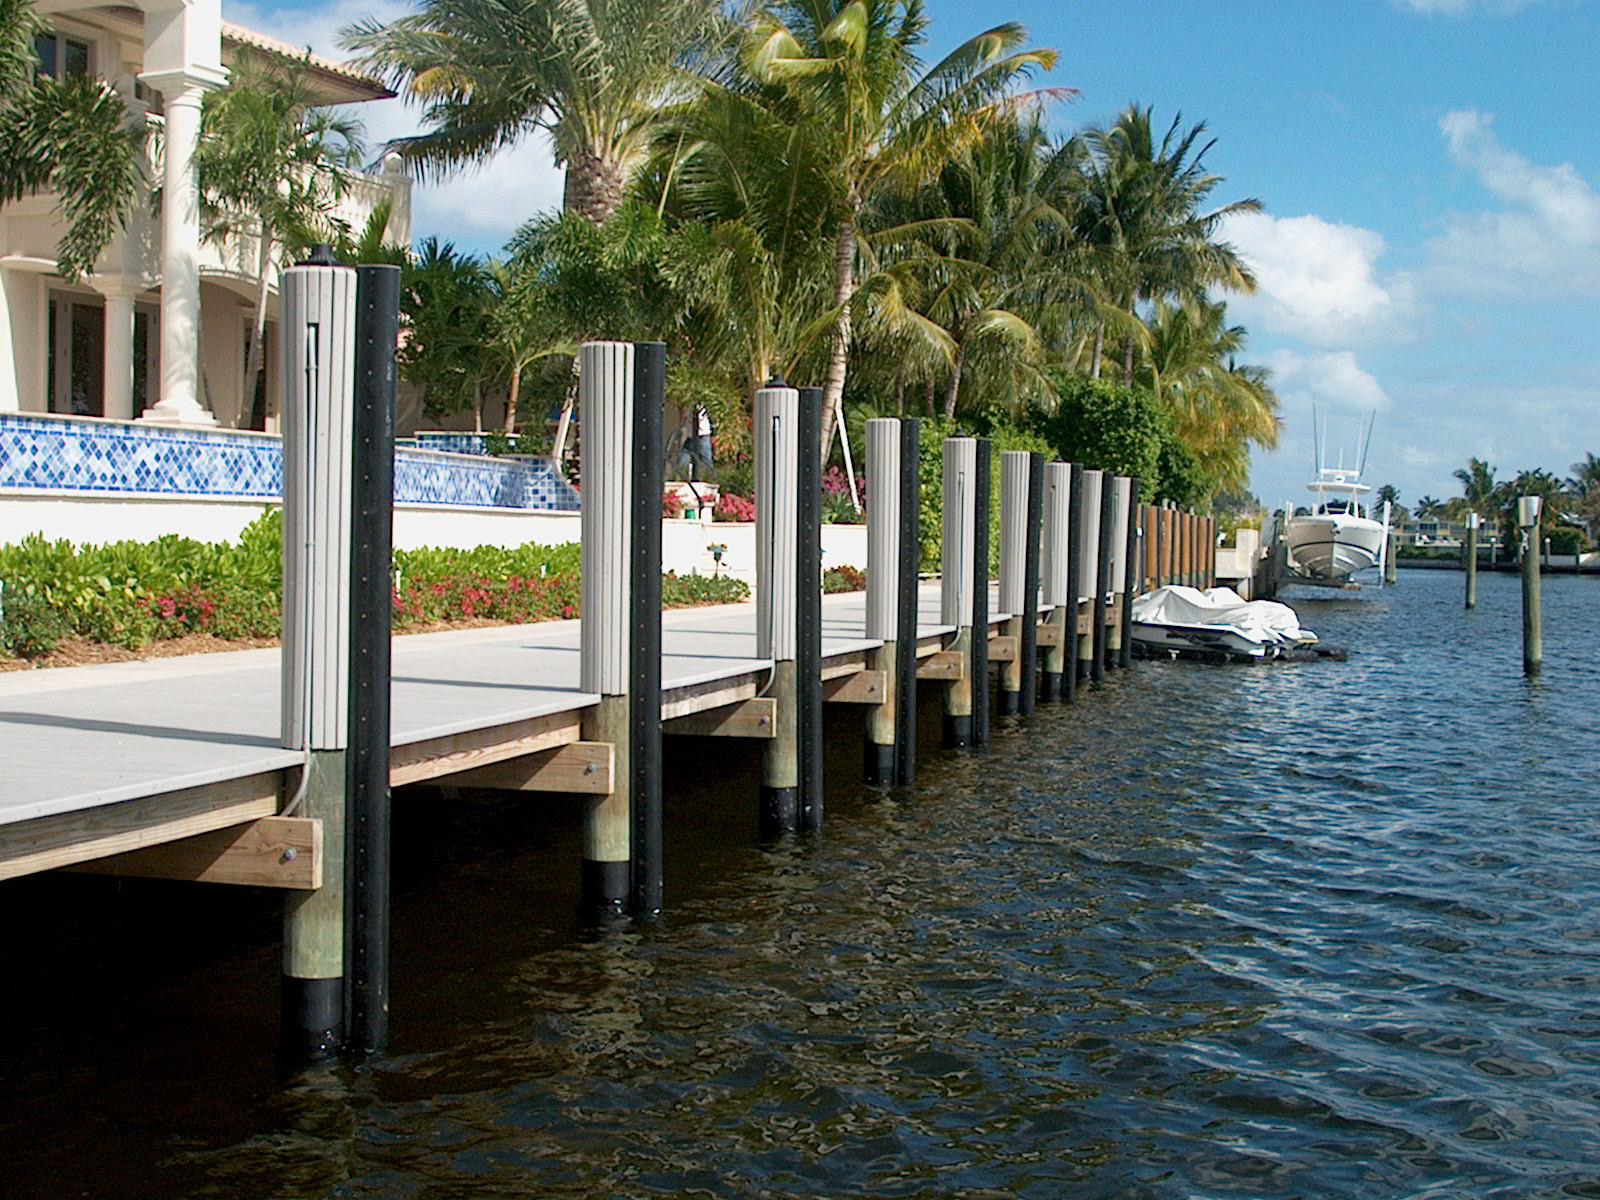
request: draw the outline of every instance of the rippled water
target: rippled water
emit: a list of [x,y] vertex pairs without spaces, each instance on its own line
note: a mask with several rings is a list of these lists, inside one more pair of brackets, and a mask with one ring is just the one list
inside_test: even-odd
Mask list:
[[884,799],[856,793],[859,715],[836,715],[829,828],[815,844],[755,844],[753,753],[674,753],[669,791],[669,915],[656,926],[585,932],[572,922],[577,816],[559,804],[420,793],[400,798],[394,1055],[357,1070],[325,1069],[285,1082],[274,1073],[275,904],[257,895],[167,888],[39,879],[0,893],[14,932],[0,1148],[18,1195],[521,1197],[570,1196],[1600,1196],[1600,864],[1593,779],[1599,693],[1593,668],[1600,580],[1546,580],[1547,674],[1532,685],[1521,679],[1516,580],[1485,576],[1477,612],[1461,612],[1459,574],[1406,572],[1401,588],[1343,599],[1295,598],[1306,624],[1353,651],[1350,661],[1249,668],[1150,663],[1120,674],[1076,708],[1050,708],[971,758],[925,749],[916,793]]

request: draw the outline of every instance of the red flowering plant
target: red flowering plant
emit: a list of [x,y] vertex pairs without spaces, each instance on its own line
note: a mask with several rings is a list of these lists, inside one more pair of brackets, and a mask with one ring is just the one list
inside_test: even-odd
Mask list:
[[756,517],[756,508],[753,500],[733,493],[723,493],[719,497],[713,513],[714,522],[753,522]]

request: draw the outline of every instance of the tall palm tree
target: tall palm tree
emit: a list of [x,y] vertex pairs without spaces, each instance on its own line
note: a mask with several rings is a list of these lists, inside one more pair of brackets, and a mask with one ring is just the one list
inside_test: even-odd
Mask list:
[[1444,503],[1428,494],[1419,498],[1415,506],[1416,515],[1423,520],[1433,520],[1439,517],[1444,509]]
[[[1256,279],[1231,245],[1216,239],[1219,225],[1230,214],[1260,211],[1260,202],[1252,197],[1209,209],[1204,206],[1223,179],[1207,170],[1203,162],[1215,139],[1202,141],[1207,127],[1201,122],[1184,129],[1180,112],[1157,142],[1150,107],[1129,106],[1109,127],[1089,129],[1082,137],[1088,150],[1080,204],[1081,238],[1095,249],[1103,288],[1123,313],[1134,317],[1142,304],[1165,298],[1182,302],[1200,299],[1214,288],[1251,293]],[[1133,382],[1136,340],[1123,338],[1123,383]],[[1090,372],[1098,378],[1102,360],[1098,341]]]
[[0,0],[0,206],[36,190],[54,190],[67,229],[57,246],[57,269],[71,281],[91,272],[98,257],[126,221],[143,192],[147,125],[132,120],[120,94],[104,81],[86,77],[51,78],[40,73],[33,40],[43,29],[30,0]]
[[1215,484],[1229,490],[1244,490],[1249,482],[1249,447],[1275,448],[1280,433],[1279,404],[1264,368],[1236,364],[1235,357],[1243,351],[1247,334],[1242,326],[1227,324],[1225,303],[1197,298],[1181,306],[1158,301],[1151,318],[1147,362],[1143,380],[1170,417],[1175,432]]
[[727,29],[717,0],[423,0],[420,10],[385,24],[372,17],[345,30],[344,41],[364,68],[376,72],[423,106],[424,132],[393,144],[426,177],[485,161],[538,129],[550,134],[558,164],[566,167],[565,207],[594,222],[603,223],[616,210],[666,103],[682,90]]
[[1053,50],[1025,48],[1026,32],[1018,23],[1001,24],[965,41],[929,69],[917,57],[927,37],[928,20],[921,0],[781,0],[757,13],[744,48],[742,63],[755,81],[783,89],[793,122],[817,141],[830,168],[821,181],[830,202],[833,328],[825,378],[822,435],[824,453],[831,445],[848,369],[861,219],[866,208],[883,190],[909,190],[923,185],[1018,105],[1017,85],[1037,71],[1051,69],[1058,58]]
[[1465,467],[1454,470],[1453,475],[1462,485],[1464,498],[1470,511],[1475,512],[1482,518],[1489,519],[1497,510],[1495,470],[1487,461],[1473,457]]
[[403,327],[398,357],[402,377],[422,388],[425,411],[438,417],[470,406],[475,416],[475,429],[482,431],[483,390],[491,375],[491,284],[487,266],[474,256],[460,252],[451,244],[431,237],[422,241],[412,262],[403,270],[401,296]]
[[362,132],[359,122],[315,105],[305,65],[243,51],[231,66],[228,85],[207,95],[202,111],[201,134],[194,161],[210,241],[223,242],[255,239],[257,292],[246,363],[246,395],[254,427],[265,395],[259,395],[272,264],[280,253],[286,260],[315,240],[334,241],[350,231],[337,229],[332,215],[360,165]]

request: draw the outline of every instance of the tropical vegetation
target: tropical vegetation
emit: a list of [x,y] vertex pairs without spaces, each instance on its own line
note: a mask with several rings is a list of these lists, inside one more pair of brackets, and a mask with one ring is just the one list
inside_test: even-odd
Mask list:
[[[91,547],[33,536],[0,548],[0,654],[32,660],[48,654],[69,637],[137,652],[155,642],[204,634],[221,641],[263,642],[278,638],[281,628],[281,517],[274,509],[251,523],[235,543],[208,543],[168,535],[153,542],[119,542]],[[394,627],[397,632],[413,632],[459,625],[508,624],[576,617],[581,610],[580,555],[577,544],[546,547],[531,544],[512,549],[497,548],[396,550],[394,557]],[[749,595],[746,583],[726,576],[679,576],[669,573],[663,577],[663,605],[668,608],[741,601]]]
[[[408,264],[406,377],[423,388],[430,413],[474,410],[481,429],[487,396],[503,407],[502,432],[530,423],[558,458],[568,449],[575,347],[586,338],[659,338],[669,345],[669,402],[683,432],[702,408],[716,427],[719,459],[744,457],[753,392],[774,377],[822,385],[824,449],[841,461],[835,430],[856,431],[866,415],[939,417],[940,428],[1037,439],[1053,454],[1140,473],[1146,496],[1198,504],[1247,489],[1250,450],[1276,444],[1279,406],[1264,368],[1242,362],[1247,332],[1227,317],[1227,296],[1254,288],[1250,270],[1219,232],[1227,214],[1260,208],[1257,200],[1214,201],[1225,181],[1207,166],[1213,142],[1204,125],[1133,104],[1105,125],[1055,134],[1053,106],[1071,90],[1045,84],[1057,56],[1009,21],[978,32],[928,61],[929,17],[919,0],[773,0],[731,20],[714,0],[601,3],[585,0],[424,0],[413,15],[349,28],[346,46],[422,109],[423,132],[391,146],[431,178],[479,163],[527,136],[547,136],[568,175],[564,211],[532,214],[498,257],[478,259],[445,242],[425,241]],[[1119,437],[1139,445],[1127,460],[1095,457]],[[1115,414],[1134,423],[1125,430],[1093,428]]]

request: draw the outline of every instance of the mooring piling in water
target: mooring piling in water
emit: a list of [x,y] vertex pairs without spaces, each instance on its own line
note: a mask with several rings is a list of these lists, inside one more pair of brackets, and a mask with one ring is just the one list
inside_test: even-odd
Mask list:
[[[1019,643],[1023,637],[1029,478],[1030,456],[1026,451],[1004,451],[1001,455],[1000,561],[998,599],[1000,611],[1006,614],[1004,630],[1007,637]],[[1001,715],[1017,715],[1021,708],[1022,676],[1025,669],[1021,652],[1000,663],[998,707]]]
[[1101,592],[1100,537],[1105,473],[1097,470],[1078,471],[1082,484],[1081,491],[1074,496],[1078,531],[1078,634],[1076,648],[1076,676],[1079,683],[1091,678],[1096,653],[1104,634],[1095,632],[1097,619],[1103,626],[1103,594],[1097,603],[1095,596]]
[[1140,503],[1140,480],[1131,476],[1127,481],[1127,499],[1126,544],[1124,558],[1126,569],[1118,613],[1119,625],[1118,661],[1119,667],[1129,667],[1132,661],[1132,608],[1135,597],[1144,591],[1143,519],[1144,508]]
[[943,728],[946,747],[963,748],[973,745],[974,625],[976,511],[974,501],[977,467],[977,438],[951,437],[944,441],[942,464],[943,501],[941,535],[941,622],[957,630],[949,651],[956,656],[956,677],[946,681]]
[[1041,530],[1041,584],[1044,603],[1050,607],[1048,626],[1050,633],[1045,649],[1040,680],[1040,698],[1048,703],[1064,699],[1066,673],[1069,662],[1069,627],[1073,622],[1075,599],[1071,591],[1071,554],[1070,549],[1072,466],[1063,462],[1051,462],[1044,469]]
[[1477,603],[1478,545],[1478,534],[1480,522],[1479,513],[1468,513],[1464,553],[1465,593],[1465,608],[1470,609],[1475,608]]
[[868,653],[869,668],[880,673],[885,681],[882,700],[867,709],[864,754],[864,779],[869,785],[886,786],[896,783],[896,747],[898,735],[899,625],[902,616],[901,555],[902,515],[901,463],[902,437],[899,419],[876,418],[866,421],[865,440],[867,479],[874,481],[896,480],[896,487],[874,487],[867,513],[868,553],[866,588],[866,636],[884,643]]
[[1043,493],[1045,463],[1042,453],[1032,452],[1029,459],[1028,486],[1026,503],[1022,629],[1017,651],[1022,663],[1020,714],[1026,718],[1035,712],[1038,693],[1039,669],[1038,649],[1040,637],[1039,613]]
[[764,746],[759,817],[760,830],[767,837],[798,829],[800,776],[797,678],[796,674],[799,522],[799,392],[792,387],[776,382],[757,391],[753,434],[756,499],[756,549],[757,657],[773,661],[769,695],[775,702],[773,735]]
[[972,642],[972,740],[976,746],[989,742],[992,697],[990,689],[989,666],[990,613],[989,600],[990,567],[989,562],[991,495],[992,445],[989,439],[977,438],[975,448],[972,604],[974,636]]
[[1116,501],[1115,476],[1104,474],[1101,481],[1097,518],[1095,588],[1092,598],[1092,633],[1090,643],[1090,675],[1096,683],[1104,679],[1107,653],[1108,591],[1111,585],[1112,546],[1114,531],[1114,513]]
[[822,593],[821,505],[821,425],[824,396],[822,388],[800,388],[797,426],[796,581],[796,724],[798,775],[798,817],[800,829],[814,833],[822,827],[824,811],[824,785],[821,597]]
[[391,730],[392,555],[394,444],[400,268],[374,264],[356,269],[352,499],[349,731],[346,830],[345,1000],[343,1017],[347,1044],[359,1053],[383,1050],[388,1037],[390,924],[391,804],[389,773]]
[[1524,673],[1529,676],[1538,675],[1542,669],[1542,618],[1540,558],[1538,542],[1543,498],[1536,496],[1523,496],[1518,499],[1518,521],[1521,532],[1522,630],[1523,659]]
[[581,518],[582,605],[580,635],[580,689],[598,695],[598,702],[582,719],[583,740],[612,747],[612,791],[585,798],[581,898],[585,910],[596,915],[623,913],[630,899],[633,856],[631,675],[635,587],[634,530],[636,361],[633,343],[603,341],[584,343],[579,349],[579,404],[582,431],[581,460],[584,495]]
[[920,420],[903,418],[900,422],[900,442],[898,491],[900,560],[897,575],[897,606],[895,674],[895,782],[903,787],[913,784],[916,776],[917,684],[919,597],[921,476]]
[[1114,476],[1112,482],[1112,513],[1109,544],[1109,567],[1107,624],[1105,654],[1107,668],[1121,667],[1123,659],[1124,629],[1123,614],[1130,571],[1128,552],[1132,527],[1131,480],[1123,476]]
[[666,391],[667,357],[665,343],[647,342],[634,344],[632,551],[628,780],[633,815],[630,907],[636,915],[653,916],[661,911],[664,901],[664,878],[661,703],[662,699],[662,536],[660,496],[664,485],[663,413]]
[[282,272],[284,496],[281,686],[281,745],[305,755],[294,793],[280,812],[317,823],[324,865],[320,888],[285,895],[281,1035],[286,1053],[298,1060],[335,1052],[345,1040],[346,826],[350,801],[347,757],[349,716],[352,465],[357,274],[328,258]]

